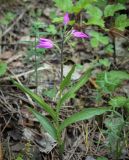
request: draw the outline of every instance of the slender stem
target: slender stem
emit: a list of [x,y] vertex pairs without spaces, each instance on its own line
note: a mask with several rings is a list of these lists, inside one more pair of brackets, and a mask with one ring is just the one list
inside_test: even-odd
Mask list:
[[36,44],[36,35],[35,38],[35,78],[36,90],[35,90],[37,94],[38,81],[38,68],[37,57]]
[[[57,141],[59,149],[59,159],[62,160],[63,160],[63,149],[64,151],[63,147],[63,143],[61,137],[61,133],[59,129],[60,124],[59,121],[59,108],[57,105],[56,112],[56,117],[57,115],[56,120],[57,135]],[[60,51],[60,61],[61,69],[60,84],[62,82],[63,78],[63,54],[64,48],[65,34],[66,26],[64,26],[63,30],[62,28],[62,33],[61,48],[60,49],[57,47]],[[59,98],[61,98],[62,94],[62,92],[59,93]]]
[[63,79],[63,57],[64,43],[64,37],[65,33],[64,35],[65,31],[65,26],[62,31],[62,35],[61,48],[61,56],[60,60],[61,66],[61,83]]

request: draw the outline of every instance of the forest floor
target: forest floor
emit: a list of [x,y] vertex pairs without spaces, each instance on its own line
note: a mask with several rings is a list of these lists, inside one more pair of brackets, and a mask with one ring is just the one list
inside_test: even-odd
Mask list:
[[[6,62],[7,66],[8,66],[6,74],[0,78],[0,160],[58,160],[58,150],[56,142],[45,132],[43,130],[36,118],[28,111],[27,106],[34,106],[45,115],[49,117],[39,106],[32,101],[32,99],[14,86],[10,80],[10,77],[25,85],[34,91],[36,88],[35,82],[34,55],[32,52],[31,47],[25,42],[34,40],[34,38],[31,34],[32,25],[36,20],[37,16],[39,16],[41,21],[45,24],[43,31],[44,33],[49,27],[49,33],[48,37],[54,37],[59,38],[58,32],[61,26],[57,24],[56,29],[52,30],[55,34],[51,35],[51,28],[48,24],[51,24],[51,16],[55,11],[61,15],[61,12],[56,9],[50,0],[39,0],[31,2],[26,0],[23,4],[23,1],[11,4],[1,4],[0,18],[5,20],[5,14],[8,15],[8,18],[15,17],[0,24],[1,31],[0,32],[0,60]],[[74,124],[69,127],[63,132],[63,136],[65,143],[64,160],[96,160],[97,157],[106,157],[109,159],[113,159],[109,147],[106,146],[107,138],[104,132],[105,126],[102,122],[105,117],[103,116],[99,116],[95,118]],[[84,69],[88,68],[91,62],[96,59],[106,58],[110,60],[112,64],[109,70],[123,70],[129,73],[129,57],[127,47],[129,44],[126,39],[122,37],[118,37],[115,41],[116,49],[117,47],[115,61],[111,55],[104,54],[103,47],[95,49],[91,48],[88,41],[82,44],[81,42],[71,43],[72,46],[66,45],[64,51],[64,57],[65,61],[64,66],[64,76],[67,74],[73,64],[83,64]],[[60,74],[60,56],[56,50],[47,50],[43,55],[39,55],[40,63],[38,71],[38,85],[37,89],[38,93],[44,97],[45,101],[54,106],[55,104],[54,98],[47,98],[48,93],[47,91],[59,85]],[[95,79],[93,78],[77,92],[76,98],[68,103],[62,108],[61,113],[62,120],[81,109],[87,107],[94,107],[106,105],[110,95],[105,95],[102,101],[96,102],[97,93],[95,91],[96,87]],[[120,96],[123,95],[129,96],[129,81],[124,81],[122,87],[118,88],[114,95]],[[129,159],[129,144],[127,143],[126,148],[123,148],[121,158],[119,159]],[[75,71],[73,81],[77,81],[79,77],[83,74],[82,70]],[[103,67],[96,67],[93,74],[95,74],[103,70]],[[128,128],[127,132],[129,132]],[[129,137],[127,139],[128,142]]]

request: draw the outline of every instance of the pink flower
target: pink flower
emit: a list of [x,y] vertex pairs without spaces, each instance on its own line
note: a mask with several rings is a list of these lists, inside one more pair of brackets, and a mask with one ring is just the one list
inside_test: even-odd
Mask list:
[[80,38],[89,38],[89,35],[82,32],[76,30],[72,30],[71,34],[75,37]]
[[69,15],[67,12],[64,16],[64,24],[67,25],[68,24],[70,20]]
[[53,42],[51,40],[44,38],[40,38],[39,43],[36,47],[37,48],[44,48],[48,49],[53,47]]

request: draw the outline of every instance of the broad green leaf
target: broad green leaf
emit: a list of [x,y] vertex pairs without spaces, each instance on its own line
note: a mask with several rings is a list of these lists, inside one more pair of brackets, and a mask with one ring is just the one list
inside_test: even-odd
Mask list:
[[100,33],[95,31],[91,31],[90,34],[91,36],[99,40],[100,34]]
[[3,76],[5,73],[7,69],[7,64],[3,62],[0,62],[0,76]]
[[109,93],[115,91],[116,88],[119,87],[120,84],[125,80],[129,80],[129,74],[123,71],[112,71],[108,72],[104,71],[106,72],[98,73],[96,80],[96,82],[99,86],[105,93]]
[[122,31],[126,30],[124,29],[129,26],[129,17],[128,19],[126,14],[122,14],[118,16],[115,21],[115,27],[120,30]]
[[98,7],[91,5],[90,5],[85,9],[87,9],[87,13],[88,13],[90,17],[88,18],[88,22],[85,24],[92,25],[97,25],[103,28],[104,26],[104,20],[102,19],[103,13]]
[[94,47],[98,47],[100,43],[101,44],[106,45],[109,43],[109,37],[108,36],[104,36],[102,33],[94,31],[91,31],[90,34],[92,38],[91,37],[90,42],[93,48]]
[[51,122],[43,115],[35,110],[31,108],[28,109],[34,114],[34,115],[38,120],[45,130],[46,131],[56,140],[57,140],[56,131],[56,130]]
[[81,10],[85,8],[92,3],[96,1],[97,0],[80,0],[77,2],[76,3],[73,7],[73,12],[76,13],[80,12]]
[[65,12],[72,12],[73,5],[72,0],[52,0],[56,3],[55,4],[57,7]]
[[107,1],[109,0],[98,0],[94,3],[96,7],[97,6],[100,8],[104,8],[107,4],[108,2]]
[[63,91],[65,87],[66,87],[70,84],[72,75],[75,70],[75,66],[76,67],[74,64],[72,68],[67,75],[61,83],[60,86],[60,90]]
[[73,123],[77,123],[76,122],[89,119],[97,115],[100,115],[108,111],[110,111],[110,108],[102,107],[104,108],[90,108],[84,109],[81,111],[72,115],[68,118],[66,119],[61,123],[60,130],[61,131],[68,126]]
[[118,4],[107,5],[104,11],[104,15],[105,17],[112,16],[113,16],[115,12],[121,10],[125,10],[126,8],[123,4],[117,3]]
[[110,105],[114,108],[118,107],[116,108],[121,107],[127,106],[126,105],[126,104],[128,100],[126,97],[120,96],[116,96],[118,97],[114,97],[109,101],[109,105]]
[[90,14],[88,15],[97,19],[101,19],[101,18],[103,14],[103,13],[98,7],[91,5],[90,5],[85,9],[87,9],[87,13]]
[[40,106],[41,107],[48,113],[50,114],[53,119],[56,119],[56,114],[54,110],[52,109],[50,105],[49,105],[45,102],[44,102],[43,98],[42,98],[36,94],[31,91],[31,90],[26,87],[24,87],[24,86],[20,84],[15,81],[13,81],[14,85],[15,85],[21,90],[29,95],[33,100],[37,102]]
[[67,93],[64,94],[58,103],[57,106],[60,108],[65,101],[68,100],[73,97],[78,90],[86,83],[91,75],[92,69],[93,68],[89,68],[84,74],[78,81],[78,82],[69,89]]
[[100,42],[105,45],[107,45],[109,42],[109,37],[105,36],[100,36]]
[[95,38],[91,38],[90,41],[90,43],[93,48],[97,48],[99,45],[99,41]]
[[98,19],[94,17],[91,17],[87,20],[89,21],[85,24],[90,25],[96,25],[101,27],[104,28],[104,20],[102,19]]

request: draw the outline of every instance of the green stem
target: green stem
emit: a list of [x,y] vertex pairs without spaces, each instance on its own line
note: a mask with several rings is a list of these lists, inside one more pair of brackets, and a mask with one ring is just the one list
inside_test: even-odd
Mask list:
[[64,27],[62,31],[62,35],[61,48],[61,56],[60,60],[61,66],[61,83],[63,79],[63,54],[64,46],[64,42],[65,36],[64,38],[66,27]]
[[63,160],[63,156],[64,148],[64,143],[62,142],[61,135],[60,131],[58,129],[58,136],[57,134],[58,140],[57,140],[59,151],[59,159],[62,160]]
[[37,57],[36,44],[36,35],[35,37],[35,80],[36,88],[36,92],[37,94],[38,81],[38,68]]
[[[57,141],[59,149],[59,159],[62,160],[63,160],[63,156],[64,146],[62,141],[60,129],[58,128],[60,128],[59,115],[59,107],[57,104],[56,111],[56,120],[55,124],[57,129],[56,128],[57,132]],[[66,26],[64,26],[64,28],[62,30],[62,37],[61,44],[61,48],[59,49],[60,48],[56,46],[59,51],[60,49],[60,63],[61,67],[60,65],[61,69],[60,83],[61,83],[63,79],[63,55],[64,49],[65,35]],[[59,98],[61,98],[62,94],[62,92],[59,93]]]

